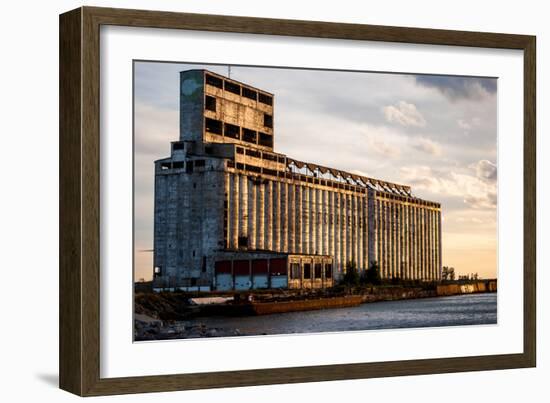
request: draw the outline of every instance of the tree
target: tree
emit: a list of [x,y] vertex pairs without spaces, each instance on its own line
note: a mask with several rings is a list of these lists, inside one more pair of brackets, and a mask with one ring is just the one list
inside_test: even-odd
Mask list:
[[346,268],[346,273],[344,274],[343,281],[344,284],[351,285],[355,286],[359,284],[359,279],[360,281],[359,275],[356,264],[353,260],[352,260],[347,263]]
[[442,280],[454,280],[455,278],[455,269],[452,267],[444,266],[442,269]]
[[365,276],[365,281],[370,284],[377,285],[381,283],[381,281],[378,263],[375,261],[373,261],[370,266],[366,271]]

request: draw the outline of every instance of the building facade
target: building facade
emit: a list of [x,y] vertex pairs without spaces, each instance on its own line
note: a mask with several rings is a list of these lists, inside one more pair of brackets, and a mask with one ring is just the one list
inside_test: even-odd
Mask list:
[[438,281],[441,276],[441,205],[412,196],[410,187],[353,174],[336,169],[294,159],[274,151],[274,96],[270,93],[205,70],[188,70],[180,73],[180,140],[171,144],[171,157],[155,161],[154,260],[154,289],[219,290],[285,287],[294,288],[314,288],[329,287],[345,272],[348,262],[353,261],[361,272],[375,262],[379,265],[381,277],[409,280]]

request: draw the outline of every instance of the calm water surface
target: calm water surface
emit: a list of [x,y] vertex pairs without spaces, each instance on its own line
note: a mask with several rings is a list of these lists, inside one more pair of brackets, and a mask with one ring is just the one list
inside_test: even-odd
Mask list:
[[368,303],[355,307],[349,308],[287,313],[262,316],[240,317],[218,317],[198,318],[192,321],[193,324],[203,324],[210,329],[220,329],[223,333],[236,331],[241,335],[263,335],[358,330],[450,326],[464,325],[497,324],[497,293],[465,295],[422,299]]

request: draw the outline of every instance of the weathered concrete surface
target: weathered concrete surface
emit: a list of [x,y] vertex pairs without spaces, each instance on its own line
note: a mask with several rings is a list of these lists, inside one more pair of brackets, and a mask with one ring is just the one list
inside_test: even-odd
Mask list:
[[335,279],[343,275],[352,260],[361,272],[377,261],[383,278],[435,281],[441,279],[441,207],[439,203],[418,199],[412,195],[410,187],[366,177],[293,159],[273,151],[274,123],[273,94],[204,70],[191,70],[180,74],[180,141],[172,144],[171,156],[155,162],[154,287],[160,289],[215,290],[215,264],[227,252],[274,252],[288,254],[329,255],[333,260],[333,272]]

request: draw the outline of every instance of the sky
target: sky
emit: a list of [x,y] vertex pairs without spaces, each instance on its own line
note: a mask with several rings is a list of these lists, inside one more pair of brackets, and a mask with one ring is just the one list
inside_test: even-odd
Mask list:
[[[276,152],[284,153],[293,158],[410,186],[415,196],[442,203],[442,265],[454,267],[457,274],[478,273],[481,278],[497,278],[497,79],[493,78],[312,70],[231,66],[231,78],[274,93],[274,147]],[[154,160],[170,156],[170,142],[179,139],[179,72],[190,69],[206,69],[228,76],[228,66],[147,62],[136,62],[134,67],[135,176],[134,183],[135,279],[149,280],[152,275]]]

